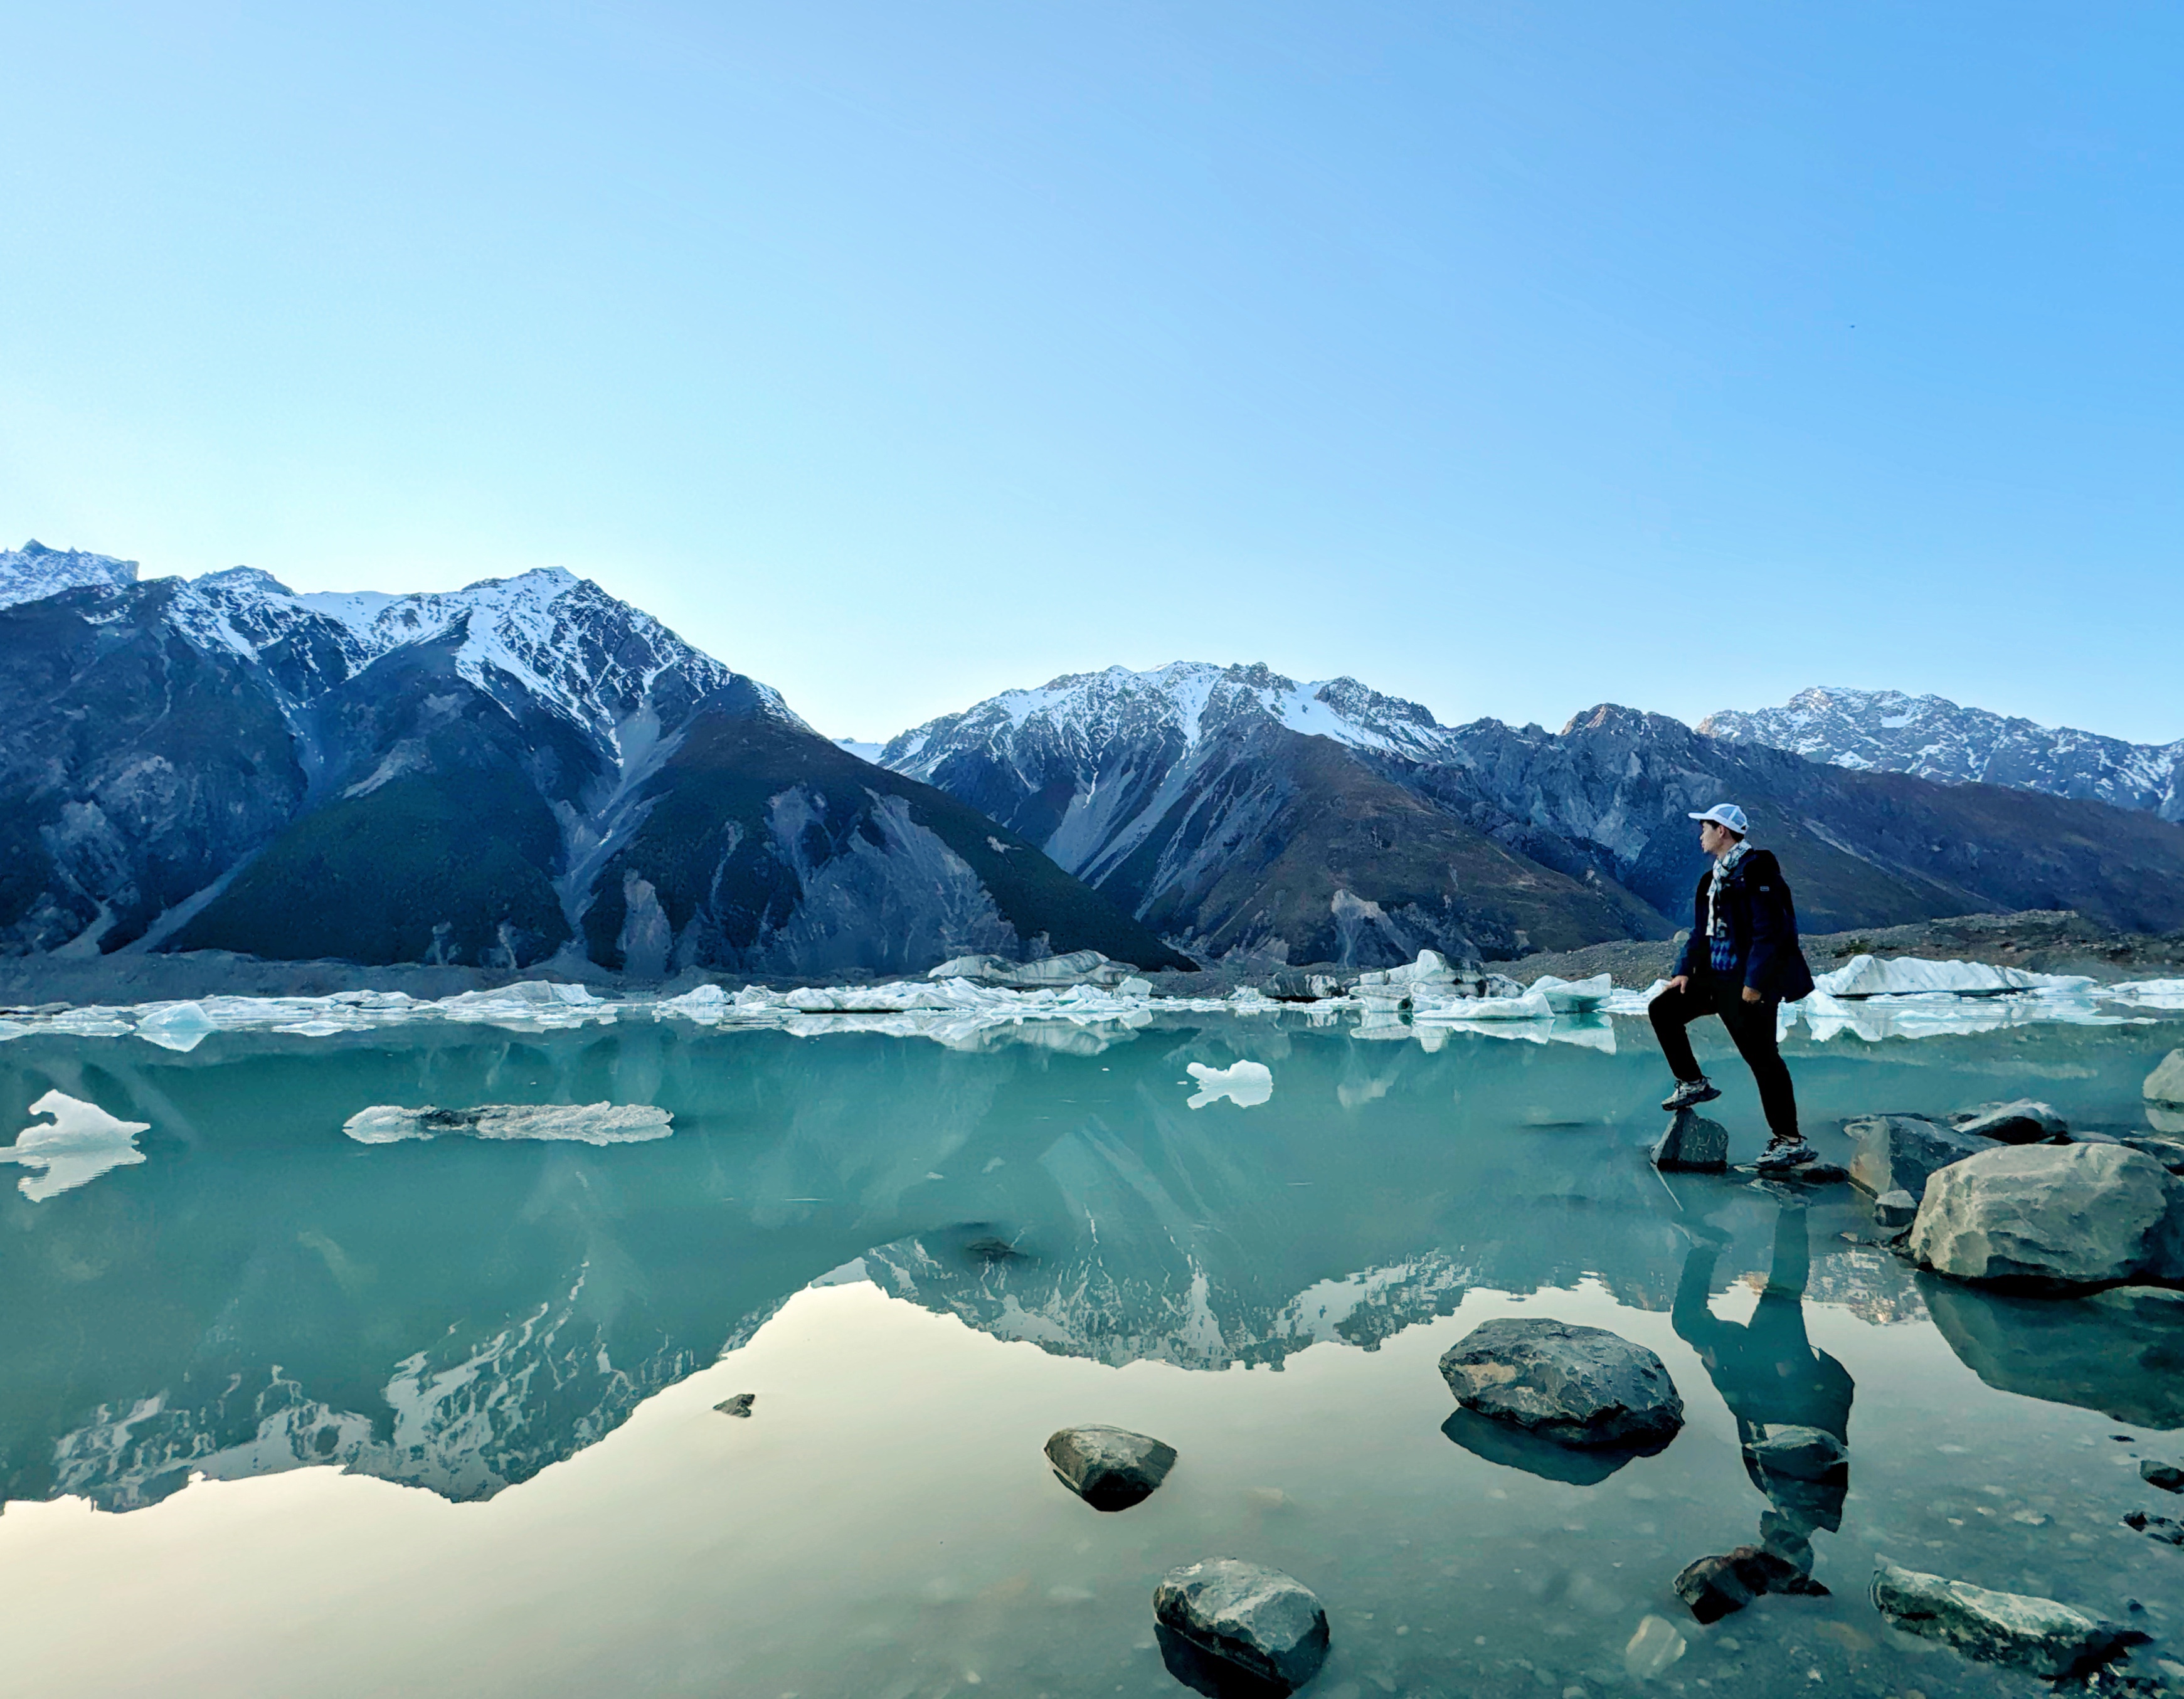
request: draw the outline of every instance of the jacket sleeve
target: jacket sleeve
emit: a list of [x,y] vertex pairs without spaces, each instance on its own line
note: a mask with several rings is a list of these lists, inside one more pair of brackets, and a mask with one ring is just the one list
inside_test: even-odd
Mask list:
[[1794,911],[1777,859],[1764,850],[1752,858],[1745,879],[1750,908],[1752,938],[1745,975],[1746,986],[1765,992],[1771,990],[1780,981],[1786,956],[1796,948]]

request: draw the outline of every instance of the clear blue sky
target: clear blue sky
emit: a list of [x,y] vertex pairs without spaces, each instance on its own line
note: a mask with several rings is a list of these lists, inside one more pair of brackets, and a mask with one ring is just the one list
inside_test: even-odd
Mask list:
[[1234,4],[363,5],[0,3],[8,110],[0,170],[0,536],[94,548],[186,574],[247,561],[304,588],[434,587],[560,563],[644,605],[836,733],[875,738],[1002,688],[1114,662],[1262,659],[1305,678],[1347,672],[1459,718],[1562,719],[1602,699],[1695,716],[1824,682],[1908,688],[2142,739],[2184,735],[2184,9],[2174,4]]

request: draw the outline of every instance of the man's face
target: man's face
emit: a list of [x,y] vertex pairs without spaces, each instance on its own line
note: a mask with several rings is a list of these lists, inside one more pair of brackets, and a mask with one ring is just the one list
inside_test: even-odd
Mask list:
[[1736,841],[1736,835],[1718,822],[1708,821],[1701,823],[1701,842],[1703,851],[1710,856],[1719,857]]

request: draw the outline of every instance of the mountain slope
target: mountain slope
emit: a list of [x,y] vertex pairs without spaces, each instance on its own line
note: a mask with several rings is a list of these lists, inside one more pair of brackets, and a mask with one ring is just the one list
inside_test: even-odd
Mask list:
[[1423,709],[1346,680],[1301,686],[1263,667],[1178,663],[1145,673],[1114,668],[997,697],[892,739],[882,759],[1006,822],[1163,935],[1196,953],[1257,950],[1295,960],[1383,966],[1430,946],[1462,955],[1566,946],[1561,940],[1665,933],[1662,918],[1591,868],[1563,873],[1495,843],[1383,772],[1446,760],[1452,734]]
[[1688,916],[1691,890],[1704,864],[1688,814],[1722,800],[1739,801],[1789,870],[1804,923],[1814,931],[1877,926],[1997,910],[2073,907],[2127,931],[2184,926],[2184,832],[2148,813],[1991,784],[1958,784],[1816,762],[1764,744],[1699,733],[1669,718],[1603,705],[1555,733],[1485,720],[1457,728],[1350,680],[1302,687],[1264,669],[1180,663],[1145,674],[1113,669],[998,697],[893,739],[883,758],[1006,822],[1172,940],[1203,955],[1243,948],[1369,966],[1427,944],[1499,956],[1559,947],[1552,939],[1663,936]]
[[[912,971],[964,950],[1092,947],[1151,966],[1189,964],[1018,839],[1000,849],[991,822],[819,738],[766,686],[739,676],[590,583],[555,570],[428,595],[298,595],[251,569],[139,584],[130,565],[25,551],[16,587],[63,588],[0,610],[0,944],[9,952],[214,947],[275,956],[464,962],[513,969],[595,944],[601,965],[640,972],[688,964],[794,974],[863,964]],[[672,895],[624,934],[648,872]]]
[[1946,783],[1982,783],[2036,790],[2153,812],[2166,821],[2184,821],[2184,738],[2165,745],[2145,745],[1964,707],[1937,696],[1820,687],[1801,692],[1783,705],[1748,713],[1724,710],[1702,721],[1696,729],[1710,737],[1774,746],[1823,763],[1859,770],[1897,772]]
[[1820,764],[1769,747],[1703,736],[1668,717],[1603,705],[1555,733],[1485,721],[1459,729],[1453,762],[1412,776],[1421,789],[1495,838],[1534,853],[1592,855],[1621,883],[1680,921],[1703,863],[1687,812],[1734,799],[1751,815],[1756,838],[1783,857],[1806,928],[1817,931],[1892,924],[1967,912],[2072,907],[2125,930],[2166,931],[2184,924],[2184,831],[2145,813],[1991,785],[1945,785],[1903,774],[1864,772]]

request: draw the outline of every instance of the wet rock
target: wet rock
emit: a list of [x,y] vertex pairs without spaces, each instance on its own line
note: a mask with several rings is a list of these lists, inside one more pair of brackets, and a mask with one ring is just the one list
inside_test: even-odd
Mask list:
[[2142,1511],[2135,1511],[2126,1515],[2123,1520],[2125,1525],[2163,1542],[2174,1546],[2184,1546],[2184,1524],[2172,1518]]
[[1988,1141],[1923,1117],[1889,1114],[1861,1117],[1847,1122],[1843,1128],[1855,1147],[1848,1171],[1852,1183],[1875,1196],[1901,1189],[1916,1199],[1923,1196],[1929,1177],[1942,1168],[1993,1147]]
[[2060,1286],[2109,1284],[2144,1276],[2162,1280],[2184,1273],[2184,1194],[2158,1161],[2125,1147],[2101,1144],[1992,1148],[1941,1170],[1932,1177],[1910,1234],[1909,1249],[1918,1261],[1951,1278]]
[[1964,1582],[1903,1568],[1883,1557],[1875,1574],[1872,1598],[1885,1619],[1899,1629],[1951,1645],[1972,1657],[2018,1668],[2052,1680],[2089,1671],[2143,1635],[2051,1599],[1988,1590]]
[[1776,1428],[1764,1438],[1752,1442],[1747,1450],[1753,1459],[1769,1473],[1807,1482],[1825,1482],[1836,1479],[1847,1470],[1847,1452],[1841,1439],[1822,1429],[1808,1426],[1786,1425]]
[[1232,1558],[1217,1558],[1177,1568],[1162,1578],[1153,1597],[1156,1624],[1197,1652],[1235,1669],[1279,1694],[1287,1694],[1312,1680],[1326,1657],[1329,1640],[1326,1615],[1318,1598],[1298,1581],[1278,1570]]
[[1045,1443],[1045,1453],[1058,1479],[1096,1510],[1118,1512],[1140,1502],[1159,1487],[1178,1459],[1175,1450],[1161,1440],[1121,1429],[1102,1426],[1084,1426],[1057,1430]]
[[2025,1098],[2008,1102],[1985,1104],[1949,1117],[1950,1123],[1959,1133],[2009,1144],[2031,1144],[2068,1134],[2067,1122],[2048,1105]]
[[1689,1565],[1674,1579],[1674,1588],[1701,1624],[1711,1624],[1748,1605],[1754,1597],[1770,1593],[1825,1596],[1829,1590],[1777,1553],[1761,1546],[1742,1546],[1726,1554],[1703,1557]]
[[755,1395],[749,1391],[735,1395],[716,1404],[713,1408],[716,1412],[733,1417],[748,1418],[752,1415]]
[[2184,1048],[2170,1051],[2142,1083],[2142,1096],[2150,1102],[2184,1106]]
[[1684,1423],[1683,1405],[1666,1368],[1653,1352],[1608,1331],[1544,1317],[1506,1317],[1483,1323],[1440,1357],[1440,1370],[1460,1403],[1479,1414],[1569,1446],[1630,1446],[1668,1443]]
[[2172,1493],[2184,1493],[2184,1468],[2151,1459],[2143,1459],[2139,1465],[2142,1479],[2160,1490]]
[[1656,1168],[1669,1172],[1724,1172],[1728,1166],[1728,1134],[1725,1127],[1689,1109],[1677,1111],[1668,1129],[1655,1146],[1652,1159]]
[[1911,1225],[1917,1215],[1918,1201],[1908,1190],[1898,1189],[1877,1196],[1875,1200],[1874,1212],[1876,1223],[1884,1228],[1899,1231]]
[[2071,1298],[2015,1296],[1927,1277],[1920,1284],[1927,1308],[1948,1345],[1985,1383],[2003,1391],[2099,1412],[2116,1420],[2159,1429],[2184,1428],[2184,1291],[2131,1284]]

